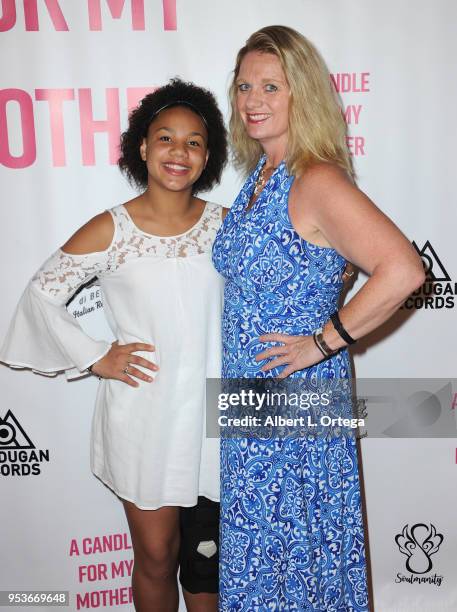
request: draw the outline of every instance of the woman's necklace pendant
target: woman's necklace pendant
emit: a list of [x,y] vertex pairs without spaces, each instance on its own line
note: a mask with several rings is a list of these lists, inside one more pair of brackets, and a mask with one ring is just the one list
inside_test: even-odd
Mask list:
[[268,168],[268,177],[266,176],[267,170],[265,163],[260,171],[255,183],[252,198],[255,199],[265,186],[272,174],[277,168],[273,167]]
[[262,168],[260,171],[254,186],[253,195],[255,197],[261,192],[264,187],[266,182],[265,175],[265,166],[264,164]]

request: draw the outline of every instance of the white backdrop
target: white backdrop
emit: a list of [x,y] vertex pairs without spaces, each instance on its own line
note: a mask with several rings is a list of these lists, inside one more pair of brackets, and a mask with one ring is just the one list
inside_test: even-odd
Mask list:
[[[3,268],[0,333],[2,339],[22,289],[43,260],[88,218],[133,196],[114,164],[119,131],[126,126],[127,110],[148,90],[177,75],[213,89],[227,115],[227,86],[237,50],[255,29],[277,23],[292,26],[308,36],[322,52],[341,91],[360,187],[396,222],[432,263],[437,289],[446,295],[413,298],[390,325],[360,343],[354,354],[358,377],[453,377],[455,373],[457,263],[453,237],[457,219],[454,191],[457,91],[455,75],[457,5],[453,0],[386,0],[379,2],[360,0],[232,0],[228,1],[180,0],[3,0],[0,4],[0,91],[1,257]],[[70,589],[72,610],[117,605],[132,611],[128,590],[132,553],[122,508],[116,497],[92,476],[89,469],[89,431],[97,380],[86,379],[69,383],[61,376],[53,380],[1,367],[0,374],[2,393],[0,417],[13,424],[17,438],[0,444],[1,528],[1,557],[0,589]],[[456,441],[452,439],[365,439],[362,445],[375,610],[436,612],[457,609],[455,570],[457,547],[453,510],[456,504]],[[394,539],[406,527],[422,523],[444,537],[436,553],[428,555],[433,567],[420,574],[420,562],[408,566]],[[96,334],[105,334],[95,288],[78,297],[72,308],[96,311],[78,319]],[[210,200],[231,204],[241,180],[228,168],[221,185],[210,194]],[[19,443],[23,454],[11,454]]]

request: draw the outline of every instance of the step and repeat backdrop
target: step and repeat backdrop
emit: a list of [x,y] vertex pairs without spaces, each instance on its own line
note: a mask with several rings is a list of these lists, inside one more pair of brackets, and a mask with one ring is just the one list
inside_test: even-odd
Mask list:
[[[40,263],[90,217],[132,197],[134,192],[117,171],[118,142],[130,111],[145,94],[176,75],[213,89],[223,110],[228,117],[227,89],[236,54],[250,33],[268,24],[291,25],[311,39],[326,58],[349,130],[348,142],[361,188],[400,226],[422,256],[428,274],[425,285],[408,299],[391,322],[358,344],[353,357],[358,378],[415,379],[414,391],[404,397],[410,411],[425,415],[413,432],[393,410],[381,431],[361,439],[374,609],[378,612],[443,612],[457,609],[455,506],[457,502],[457,445],[454,415],[457,403],[452,377],[456,375],[457,291],[455,160],[457,89],[455,74],[457,6],[453,0],[431,0],[369,2],[362,0],[1,0],[0,5],[0,115],[1,241],[2,278],[0,340],[4,337],[21,292]],[[71,610],[112,608],[133,611],[130,582],[133,563],[130,537],[120,501],[91,474],[89,464],[90,427],[97,382],[91,377],[69,382],[62,376],[49,378],[0,366],[0,513],[1,557],[0,590],[69,590]],[[69,308],[83,327],[95,336],[110,339],[99,289],[94,285],[78,295]],[[230,206],[242,179],[228,167],[221,184],[208,198]],[[371,397],[360,405],[368,419],[378,411],[383,399]],[[365,281],[361,273],[348,297]]]

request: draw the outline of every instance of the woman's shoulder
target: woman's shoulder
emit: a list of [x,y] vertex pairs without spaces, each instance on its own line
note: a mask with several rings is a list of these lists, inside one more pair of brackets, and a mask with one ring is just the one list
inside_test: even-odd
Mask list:
[[312,204],[321,205],[323,201],[328,203],[335,199],[340,200],[343,195],[351,195],[357,188],[352,178],[347,171],[335,163],[327,162],[318,162],[309,166],[295,178],[294,185],[294,191],[296,195],[302,201],[306,201],[310,207]]
[[348,175],[347,171],[337,164],[332,162],[319,161],[311,164],[308,166],[296,177],[295,182],[299,187],[308,186],[317,189],[343,183],[349,184],[353,184],[351,177]]

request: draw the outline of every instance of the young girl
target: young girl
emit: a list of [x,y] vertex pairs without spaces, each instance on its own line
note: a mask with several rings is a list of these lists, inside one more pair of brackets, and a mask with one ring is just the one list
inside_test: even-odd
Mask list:
[[[20,302],[0,355],[2,362],[50,374],[66,370],[70,376],[91,372],[101,378],[93,424],[91,456],[93,473],[122,499],[131,533],[135,559],[132,582],[135,607],[141,612],[178,610],[177,563],[188,611],[212,611],[217,609],[217,567],[219,470],[217,441],[205,438],[205,378],[220,376],[220,327],[222,282],[211,263],[211,246],[221,222],[222,208],[196,197],[197,192],[207,190],[219,181],[226,158],[226,136],[223,120],[212,93],[176,79],[146,97],[131,115],[127,131],[122,135],[120,168],[136,186],[145,189],[141,195],[93,218],[76,232],[61,249],[51,256],[31,280]],[[85,334],[64,306],[76,291],[96,276],[102,288],[105,314],[117,340],[112,344],[94,340]]]

